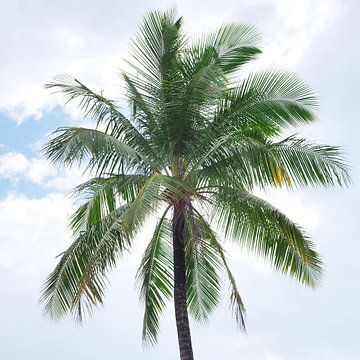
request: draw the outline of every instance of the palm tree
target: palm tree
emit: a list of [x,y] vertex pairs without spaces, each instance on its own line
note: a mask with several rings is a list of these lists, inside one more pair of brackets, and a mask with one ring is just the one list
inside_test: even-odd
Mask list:
[[85,165],[95,177],[74,189],[82,202],[70,221],[74,240],[44,284],[41,300],[53,320],[71,312],[79,321],[103,301],[107,273],[132,245],[136,236],[150,217],[159,216],[156,227],[143,256],[137,275],[145,311],[143,321],[143,342],[156,345],[159,329],[159,319],[168,301],[173,297],[181,360],[193,359],[188,313],[197,321],[205,321],[219,302],[221,287],[221,271],[227,275],[230,285],[230,301],[236,319],[241,329],[245,329],[245,308],[233,275],[228,265],[222,239],[228,239],[264,258],[277,270],[313,288],[318,283],[321,273],[321,261],[309,237],[304,230],[269,203],[253,194],[253,190],[273,187],[298,188],[317,186],[345,185],[349,182],[348,171],[338,147],[313,144],[295,135],[279,140],[282,134],[295,126],[312,123],[317,102],[311,90],[297,77],[287,72],[265,70],[242,76],[242,68],[259,54],[259,34],[252,26],[229,24],[206,36],[190,41],[182,30],[183,21],[172,9],[166,12],[152,12],[145,16],[136,39],[131,44],[131,60],[127,62],[130,70],[121,74],[126,86],[126,95],[132,110],[121,111],[117,103],[92,90],[76,79],[68,76],[60,76],[46,86],[65,93],[68,101],[77,100],[85,115],[96,122],[96,128],[64,127],[57,129],[44,150],[46,157],[55,163],[71,166],[75,163]]

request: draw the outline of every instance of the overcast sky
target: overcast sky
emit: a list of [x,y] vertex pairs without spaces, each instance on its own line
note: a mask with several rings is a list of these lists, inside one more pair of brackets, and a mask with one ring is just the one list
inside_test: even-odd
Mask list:
[[360,292],[358,279],[360,271],[359,210],[359,142],[360,138],[359,115],[360,2],[356,0],[243,1],[127,1],[32,1],[0,0],[0,43],[1,48],[0,87],[0,358],[37,360],[60,359],[154,359],[165,360],[178,358],[174,317],[171,304],[163,320],[159,345],[156,349],[144,350],[141,345],[142,308],[134,284],[134,277],[148,232],[139,238],[132,254],[119,263],[118,269],[113,273],[105,304],[85,326],[79,327],[68,318],[54,324],[45,318],[38,303],[39,289],[44,278],[56,264],[55,257],[68,246],[71,240],[66,230],[67,219],[74,207],[66,193],[81,180],[80,170],[60,170],[52,167],[41,156],[39,151],[49,132],[62,125],[83,123],[74,106],[65,106],[62,99],[43,90],[43,84],[59,73],[68,72],[107,95],[115,97],[121,93],[118,71],[127,52],[127,44],[135,32],[143,14],[150,9],[177,6],[179,14],[184,16],[187,30],[191,32],[203,32],[225,22],[254,23],[263,34],[263,55],[257,66],[280,66],[300,74],[316,91],[320,100],[317,123],[301,130],[309,139],[344,146],[352,171],[353,185],[348,189],[309,190],[292,193],[277,192],[267,195],[273,202],[312,234],[325,263],[325,273],[322,286],[314,291],[273,272],[267,264],[240,253],[236,248],[231,248],[231,263],[248,310],[248,335],[238,333],[225,300],[206,326],[193,325],[192,330],[196,359],[295,360],[353,360],[360,358],[359,328],[360,316]]

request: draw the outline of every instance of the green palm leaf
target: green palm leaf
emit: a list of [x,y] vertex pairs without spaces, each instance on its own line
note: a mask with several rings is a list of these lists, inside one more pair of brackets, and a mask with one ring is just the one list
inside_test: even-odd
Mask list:
[[130,203],[134,201],[138,192],[148,178],[143,175],[135,175],[116,175],[104,178],[93,178],[86,182],[76,187],[73,192],[74,196],[83,201],[77,210],[70,219],[70,227],[76,235],[81,231],[85,231],[112,212],[116,209],[118,202],[123,202]]
[[184,43],[184,39],[181,32],[182,18],[176,19],[176,13],[174,8],[164,13],[157,11],[151,12],[144,17],[143,23],[139,30],[136,40],[131,43],[131,54],[133,59],[132,63],[135,70],[142,70],[138,73],[146,72],[147,76],[156,86],[160,86],[163,80],[167,78],[173,70],[172,62],[177,53]]
[[226,24],[219,28],[220,29],[205,39],[205,46],[209,46],[215,50],[217,63],[224,73],[229,74],[239,69],[243,65],[256,58],[261,51],[257,46],[258,46],[261,37],[257,30],[253,26],[244,24]]
[[103,302],[103,296],[107,281],[106,275],[107,271],[115,266],[117,258],[130,246],[130,240],[126,234],[121,230],[121,220],[127,205],[111,213],[107,217],[93,225],[86,231],[80,233],[71,246],[63,253],[57,266],[54,270],[48,277],[43,287],[41,300],[45,305],[45,311],[52,319],[57,319],[63,316],[68,312],[72,312],[77,320],[82,321],[85,312],[91,313],[92,309]]
[[[280,142],[273,142],[253,133],[243,134],[234,131],[210,143],[212,146],[207,153],[190,167],[189,177],[193,177],[220,185],[232,186],[233,184],[250,189],[257,187],[264,188],[269,186],[276,187],[280,186],[295,187],[343,185],[349,185],[349,169],[344,163],[340,148],[327,145],[314,144],[292,136]],[[225,171],[230,177],[221,176]]]
[[222,264],[227,274],[230,285],[230,305],[234,315],[237,324],[242,331],[246,331],[245,319],[246,311],[243,301],[238,289],[235,279],[227,262],[225,252],[221,244],[216,235],[208,223],[204,218],[199,212],[195,210],[196,217],[198,226],[206,236],[209,240],[212,248],[217,252],[219,257],[221,258]]
[[187,300],[190,313],[196,320],[202,322],[206,321],[211,313],[218,305],[220,297],[221,283],[219,273],[222,269],[221,259],[218,253],[211,243],[212,238],[208,230],[204,228],[193,211],[190,210],[186,216],[186,245],[185,252],[187,267],[186,275],[187,279]]
[[342,186],[350,184],[349,172],[349,168],[344,162],[342,152],[340,147],[325,145],[311,143],[303,139],[292,136],[284,140],[270,145],[275,158],[279,159],[286,174],[289,178],[292,185],[302,186],[315,186],[320,185],[325,186],[329,186],[337,184]]
[[67,100],[67,102],[79,100],[79,109],[83,112],[85,116],[95,120],[97,125],[106,124],[106,133],[112,128],[112,133],[116,138],[121,139],[131,146],[142,152],[149,151],[153,151],[148,142],[139,131],[131,122],[128,118],[121,113],[115,101],[106,98],[102,95],[95,92],[83,84],[78,80],[68,75],[60,75],[54,78],[53,82],[48,83],[44,86],[49,89],[53,89],[64,94]]
[[251,74],[245,79],[235,89],[230,89],[218,109],[212,128],[220,127],[216,131],[223,133],[233,129],[252,129],[270,135],[277,135],[280,131],[289,126],[295,126],[299,124],[306,124],[312,122],[314,119],[313,109],[317,108],[317,101],[310,87],[296,76],[286,71],[270,70],[265,70]]
[[318,282],[321,274],[321,262],[313,244],[306,233],[277,209],[265,201],[243,190],[239,190],[230,188],[219,188],[219,192],[215,196],[216,205],[215,209],[215,218],[227,238],[233,239],[256,254],[263,257],[272,263],[275,269],[293,277],[304,284],[315,287]]
[[172,297],[173,291],[173,270],[172,247],[171,242],[172,238],[171,223],[165,217],[167,210],[158,222],[152,238],[143,256],[137,275],[137,281],[141,284],[140,297],[144,302],[145,306],[143,324],[143,340],[145,344],[149,343],[153,345],[157,344],[157,340],[159,329],[159,318],[166,305],[166,301]]
[[148,159],[132,147],[112,135],[96,129],[72,127],[63,127],[54,132],[55,136],[44,149],[45,156],[54,163],[63,164],[70,166],[76,162],[80,164],[87,162],[87,167],[99,175],[106,173],[119,172],[130,169],[142,171],[148,166],[156,170],[157,168],[156,164]]

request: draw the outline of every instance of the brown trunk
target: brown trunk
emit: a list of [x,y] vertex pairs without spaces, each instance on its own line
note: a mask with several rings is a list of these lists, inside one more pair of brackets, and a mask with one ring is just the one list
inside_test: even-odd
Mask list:
[[174,264],[174,297],[175,313],[179,347],[181,360],[192,360],[194,359],[193,355],[190,330],[187,310],[186,289],[186,271],[185,262],[184,239],[184,227],[185,223],[184,208],[185,202],[180,200],[174,207],[173,224],[172,222],[173,234]]

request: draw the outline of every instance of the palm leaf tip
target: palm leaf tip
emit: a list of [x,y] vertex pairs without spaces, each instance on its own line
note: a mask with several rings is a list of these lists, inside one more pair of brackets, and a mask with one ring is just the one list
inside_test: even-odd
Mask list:
[[243,301],[238,289],[235,278],[232,273],[230,268],[227,262],[225,253],[220,243],[215,236],[212,239],[213,244],[217,249],[222,260],[225,269],[227,274],[230,285],[230,308],[232,311],[237,325],[240,330],[246,332],[246,309]]
[[230,301],[230,307],[234,315],[235,320],[238,327],[241,331],[246,332],[246,309],[238,292],[233,289],[231,290]]

